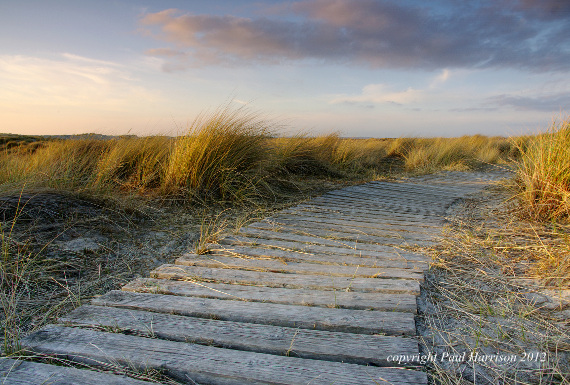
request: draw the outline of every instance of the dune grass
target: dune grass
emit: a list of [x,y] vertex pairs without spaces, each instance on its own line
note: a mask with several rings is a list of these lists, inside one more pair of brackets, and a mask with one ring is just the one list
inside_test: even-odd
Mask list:
[[[399,175],[421,174],[444,170],[469,170],[496,163],[515,163],[517,172],[517,195],[527,217],[552,221],[566,220],[569,216],[570,162],[570,120],[556,124],[544,135],[513,138],[474,136],[449,138],[344,139],[335,134],[314,136],[276,137],[277,125],[260,114],[243,108],[233,109],[226,105],[198,117],[181,137],[138,137],[59,139],[35,137],[0,136],[0,195],[44,191],[76,192],[122,200],[132,199],[195,204],[220,202],[246,206],[259,201],[281,202],[280,197],[300,191],[294,187],[303,184],[332,182],[358,182]],[[49,279],[54,265],[12,240],[9,227],[0,230],[2,245],[0,264],[1,305],[4,315],[1,326],[5,353],[16,352],[23,321],[22,303],[28,301],[35,285]],[[556,242],[548,240],[553,231],[509,227],[494,238],[496,242],[489,245],[491,235],[487,234],[476,241],[471,237],[464,243],[478,252],[468,249],[474,264],[482,264],[479,251],[490,247],[506,259],[519,260],[519,250],[529,251],[528,243],[535,243],[526,276],[541,279],[547,286],[567,287],[570,270],[567,244],[556,230]],[[198,248],[218,233],[223,217],[214,216],[215,220],[202,221]],[[448,271],[465,273],[454,253],[450,252]],[[110,271],[128,271],[132,262],[118,260],[110,267]],[[74,301],[74,289],[62,287],[60,303]],[[472,302],[463,299],[474,294],[470,292],[453,303],[463,312]],[[43,307],[27,318],[45,313],[42,319],[48,319],[50,310]],[[472,279],[457,276],[457,288]],[[87,278],[95,280],[95,272]]]
[[255,113],[242,108],[235,110],[225,106],[207,114],[202,114],[191,124],[186,135],[177,139],[165,165],[161,193],[168,195],[175,194],[191,197],[214,198],[233,201],[239,201],[250,193],[255,193],[255,187],[261,185],[263,177],[259,166],[266,157],[267,147],[265,143],[266,139],[271,133],[271,124]]
[[52,189],[118,197],[133,196],[190,202],[219,201],[236,203],[267,199],[274,200],[285,186],[300,178],[366,181],[398,172],[423,173],[445,170],[467,170],[489,163],[507,163],[515,153],[516,144],[501,137],[467,136],[455,138],[344,139],[335,134],[314,137],[303,135],[287,138],[275,136],[280,125],[247,108],[232,108],[228,105],[223,105],[212,112],[200,114],[188,128],[185,135],[174,138],[157,136],[147,137],[123,137],[104,139],[84,137],[64,140],[24,137],[19,141],[10,135],[0,141],[7,144],[0,153],[0,192],[18,191],[25,185],[27,190]]
[[522,155],[518,164],[516,181],[520,192],[518,197],[526,214],[534,219],[553,221],[562,220],[567,222],[570,217],[570,117],[558,122],[554,122],[547,132],[533,137],[521,151]]

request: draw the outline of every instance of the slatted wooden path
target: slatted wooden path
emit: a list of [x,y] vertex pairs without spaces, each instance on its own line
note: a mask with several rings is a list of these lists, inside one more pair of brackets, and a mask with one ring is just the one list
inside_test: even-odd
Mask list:
[[[409,251],[408,245],[429,245],[441,229],[446,212],[453,203],[498,178],[498,174],[452,172],[391,182],[378,181],[333,191],[241,228],[237,233],[208,246],[210,253],[202,255],[187,254],[152,271],[149,278],[135,280],[119,291],[112,291],[75,310],[56,325],[51,325],[23,339],[23,346],[33,352],[63,358],[97,367],[103,364],[123,365],[140,370],[156,369],[185,384],[427,384],[427,377],[420,367],[399,367],[390,356],[419,354],[415,322],[416,300],[428,261],[425,256]],[[19,384],[142,384],[147,382],[111,374],[31,362],[3,359],[0,363],[0,382]]]

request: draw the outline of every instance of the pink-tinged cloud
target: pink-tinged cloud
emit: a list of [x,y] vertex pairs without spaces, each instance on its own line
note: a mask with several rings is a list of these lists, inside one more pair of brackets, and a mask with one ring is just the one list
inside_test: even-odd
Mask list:
[[536,71],[567,70],[570,59],[570,8],[557,0],[548,0],[542,3],[535,0],[484,0],[477,2],[456,2],[449,0],[421,3],[381,0],[303,0],[281,7],[269,17],[248,18],[213,15],[199,15],[173,9],[145,15],[139,22],[156,39],[170,43],[172,47],[150,50],[147,54],[169,58],[167,67],[181,69],[192,66],[280,63],[286,61],[309,60],[367,66],[377,68],[418,68],[427,69],[492,67],[519,68]]

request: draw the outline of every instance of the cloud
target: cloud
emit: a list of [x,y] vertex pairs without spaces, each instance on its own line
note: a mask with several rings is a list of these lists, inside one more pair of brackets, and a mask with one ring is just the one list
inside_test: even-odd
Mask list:
[[433,79],[430,85],[430,88],[434,88],[444,83],[450,78],[451,74],[450,70],[448,69],[443,69],[442,72]]
[[423,95],[422,91],[411,88],[409,88],[403,91],[394,91],[390,89],[390,87],[384,84],[370,84],[362,88],[361,94],[357,95],[339,95],[333,98],[330,102],[332,104],[352,104],[363,105],[369,108],[376,104],[384,104],[403,105],[418,101]]
[[520,111],[540,111],[553,113],[563,111],[570,111],[570,92],[564,92],[560,93],[533,97],[522,96],[503,94],[488,98],[485,104],[489,106],[496,105],[506,107],[510,107]]
[[0,92],[0,100],[6,106],[21,106],[27,108],[34,106],[72,107],[83,106],[90,108],[104,108],[108,110],[120,110],[126,106],[134,100],[143,101],[156,99],[153,94],[139,85],[137,80],[119,64],[87,58],[67,53],[63,53],[59,58],[51,59],[18,55],[0,55],[0,81],[2,85]]
[[141,16],[140,23],[146,34],[172,45],[151,50],[147,54],[167,58],[170,70],[209,65],[234,65],[271,64],[289,61],[306,60],[368,66],[373,68],[424,69],[500,67],[540,71],[567,71],[570,58],[570,8],[566,0],[483,0],[475,2],[459,2],[452,0],[443,0],[421,3],[381,0],[303,0],[275,7],[262,16],[249,18],[244,17],[196,14],[174,8]]

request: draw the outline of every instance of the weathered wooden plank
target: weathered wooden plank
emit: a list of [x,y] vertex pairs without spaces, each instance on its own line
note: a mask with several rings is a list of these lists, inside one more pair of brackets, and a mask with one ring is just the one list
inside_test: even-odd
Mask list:
[[358,191],[354,190],[347,190],[343,189],[331,191],[321,195],[321,197],[330,198],[353,199],[357,202],[367,203],[367,202],[396,204],[417,206],[428,205],[433,202],[439,205],[452,201],[456,197],[452,196],[438,196],[427,194],[423,192],[414,192],[409,190],[399,191],[391,191],[387,189],[375,189],[378,191],[372,191],[368,189],[362,188]]
[[[291,251],[314,254],[316,255],[320,253],[329,257],[331,261],[336,262],[345,261],[346,256],[369,258],[377,258],[381,260],[390,259],[401,261],[407,261],[420,263],[429,261],[430,258],[421,254],[409,252],[397,247],[385,246],[378,251],[372,250],[364,250],[360,248],[361,244],[356,244],[355,247],[344,247],[340,243],[336,246],[328,245],[323,245],[276,239],[265,239],[261,237],[233,236],[229,236],[218,240],[219,244],[224,245],[232,246],[232,248],[237,245],[244,245],[249,247],[272,248],[281,249],[288,252]],[[216,244],[211,244],[207,247],[214,249],[218,248]]]
[[206,319],[98,306],[82,306],[60,320],[68,326],[91,326],[112,328],[116,330],[141,333],[150,337],[254,352],[278,355],[360,364],[372,364],[382,366],[395,366],[387,360],[387,356],[395,353],[411,355],[419,353],[417,342],[410,338],[370,335],[302,329],[228,321]]
[[92,370],[83,370],[70,367],[52,365],[34,362],[10,359],[4,357],[0,357],[0,383],[14,385],[35,385],[39,384],[54,385],[74,385],[78,384],[87,385],[149,385],[154,383],[134,379],[123,376],[97,372]]
[[442,210],[435,210],[426,205],[411,205],[401,204],[396,201],[386,202],[359,201],[354,199],[337,196],[334,197],[324,196],[323,196],[310,200],[310,204],[342,207],[347,205],[351,207],[357,207],[361,209],[371,210],[374,212],[384,212],[388,211],[397,216],[404,217],[441,215]]
[[396,198],[401,196],[412,200],[414,197],[425,198],[443,199],[452,200],[456,198],[459,194],[457,192],[446,189],[439,189],[431,186],[419,187],[422,185],[414,184],[396,183],[390,183],[378,184],[368,183],[356,186],[352,186],[339,190],[335,190],[332,192],[342,191],[360,194],[360,193],[372,195],[378,197],[383,197]]
[[427,214],[422,213],[418,210],[406,209],[402,209],[397,214],[393,209],[376,207],[378,208],[365,208],[358,206],[349,204],[334,205],[331,203],[322,203],[311,200],[311,201],[297,205],[295,209],[319,210],[331,212],[338,212],[352,215],[356,218],[361,217],[368,217],[375,218],[378,220],[385,218],[393,220],[401,220],[409,223],[430,224],[441,224],[443,220],[441,215]]
[[424,180],[414,178],[414,180],[382,181],[373,181],[354,186],[346,187],[350,190],[353,189],[366,189],[380,194],[385,191],[404,192],[414,192],[420,194],[433,195],[452,198],[456,195],[455,191],[449,190],[447,185],[429,184]]
[[320,213],[316,212],[307,212],[297,211],[293,215],[285,212],[259,220],[266,222],[282,222],[298,223],[302,225],[312,225],[316,223],[323,226],[327,226],[327,228],[363,232],[382,236],[402,233],[421,234],[430,235],[440,232],[440,228],[423,224],[412,224],[408,222],[401,224],[390,223],[390,218],[382,218],[376,217],[373,219],[350,217],[342,217],[337,213],[335,216],[325,212]]
[[92,304],[102,306],[108,306],[204,318],[269,325],[364,334],[415,335],[415,328],[414,315],[410,313],[398,312],[386,312],[371,310],[333,309],[328,308],[226,300],[141,293],[135,293],[123,291],[112,291],[93,300]]
[[330,206],[339,206],[341,207],[347,205],[351,207],[357,207],[363,209],[377,211],[387,211],[398,214],[400,216],[410,215],[427,216],[441,216],[446,210],[435,207],[431,207],[428,205],[412,205],[400,204],[395,201],[393,202],[377,202],[355,201],[355,199],[338,197],[331,197],[321,196],[310,201],[311,204],[320,204]]
[[391,293],[398,294],[419,294],[419,284],[416,280],[341,277],[330,277],[319,275],[306,275],[264,272],[243,270],[215,269],[204,267],[177,265],[166,264],[157,268],[150,273],[151,278],[180,280],[211,281],[227,283],[274,287],[299,288],[322,290],[338,290]]
[[433,194],[440,194],[443,196],[456,195],[460,196],[475,190],[480,189],[483,185],[469,186],[465,184],[460,185],[439,183],[436,179],[426,179],[418,178],[414,182],[408,181],[399,181],[389,182],[373,181],[366,184],[369,188],[391,189],[403,191],[416,191],[421,193],[426,192]]
[[270,221],[274,219],[279,221],[284,220],[306,222],[312,222],[328,224],[333,224],[359,230],[367,229],[371,229],[390,232],[406,232],[432,234],[439,234],[441,231],[440,227],[423,224],[411,224],[407,222],[399,223],[391,223],[390,218],[377,218],[366,221],[361,218],[356,218],[321,212],[313,212],[309,213],[301,211],[297,211],[292,214],[280,212],[273,216],[266,219]]
[[440,188],[430,185],[408,184],[397,183],[371,184],[365,184],[332,191],[329,193],[363,194],[372,198],[382,198],[395,199],[400,198],[410,200],[416,198],[420,200],[452,200],[465,193],[462,191],[453,191],[446,188]]
[[301,262],[286,262],[282,260],[262,258],[246,258],[239,256],[224,256],[208,254],[201,255],[193,254],[185,254],[175,261],[176,265],[196,266],[212,268],[240,269],[269,272],[320,275],[343,277],[378,278],[388,278],[411,279],[419,281],[423,281],[424,277],[422,272],[412,271],[408,269],[381,267],[368,267],[359,265],[355,266],[347,266],[328,264],[327,265],[321,264]]
[[320,291],[312,289],[296,289],[214,283],[208,283],[147,278],[139,278],[122,287],[122,291],[171,295],[190,296],[198,297],[273,303],[294,305],[367,310],[396,311],[415,313],[417,309],[416,296],[409,294],[396,294],[332,291],[328,290]]
[[[350,248],[356,250],[385,251],[391,248],[391,246],[363,242],[353,239],[330,239],[315,235],[306,235],[293,233],[267,230],[248,227],[243,227],[235,235],[241,236],[292,241],[304,243],[311,243],[328,246]],[[404,246],[408,244],[403,240],[395,246]]]
[[163,371],[170,376],[188,383],[198,383],[232,385],[252,384],[291,385],[305,384],[318,385],[329,385],[333,383],[349,385],[376,384],[382,379],[394,384],[418,384],[428,382],[425,373],[402,369],[375,367],[290,357],[285,357],[170,341],[57,326],[49,326],[24,339],[24,346],[39,352],[61,355],[70,359],[95,365],[99,362],[117,362],[134,366],[143,369],[155,369]]
[[451,203],[456,198],[447,198],[439,196],[429,196],[419,193],[410,195],[407,193],[401,193],[392,195],[385,191],[381,193],[376,192],[370,193],[365,191],[353,192],[342,190],[336,190],[323,195],[322,197],[336,199],[336,198],[353,200],[357,204],[361,203],[368,204],[382,204],[424,208],[426,206],[432,209],[437,208],[437,210],[443,209]]
[[[286,262],[302,262],[317,263],[331,265],[354,266],[382,267],[399,268],[407,269],[418,272],[424,272],[427,268],[427,257],[414,255],[400,255],[393,253],[386,253],[380,256],[374,257],[366,257],[360,256],[357,252],[355,256],[339,254],[316,254],[301,251],[289,250],[281,248],[263,247],[262,245],[252,246],[242,246],[218,244],[206,244],[210,255],[230,255],[247,256],[267,258],[274,258]],[[238,242],[242,245],[248,243]],[[408,257],[412,259],[405,259]]]
[[278,217],[264,219],[256,222],[249,223],[248,227],[264,229],[289,229],[291,228],[310,233],[317,231],[322,231],[332,236],[343,237],[365,237],[375,243],[392,242],[394,238],[399,239],[423,241],[427,241],[432,240],[433,235],[420,232],[411,231],[411,228],[407,230],[399,230],[377,229],[335,224],[324,221],[319,221],[317,217],[312,221],[293,219],[286,219]]
[[396,225],[419,226],[441,226],[443,219],[441,216],[419,216],[415,214],[403,217],[396,214],[392,210],[374,211],[360,208],[356,206],[348,206],[336,207],[329,205],[314,205],[310,202],[300,204],[291,208],[280,211],[280,213],[287,214],[291,214],[295,215],[300,213],[310,215],[313,213],[318,213],[327,214],[333,216],[344,217],[350,220],[368,221],[382,223],[388,223]]
[[369,244],[394,245],[406,244],[429,245],[433,245],[432,236],[417,236],[407,235],[405,238],[403,235],[397,236],[387,236],[371,235],[360,232],[351,231],[347,229],[346,231],[331,230],[324,226],[305,226],[301,225],[285,224],[262,222],[256,222],[241,228],[239,233],[244,233],[248,232],[252,229],[269,230],[267,231],[282,232],[319,237],[337,240],[344,240]]

